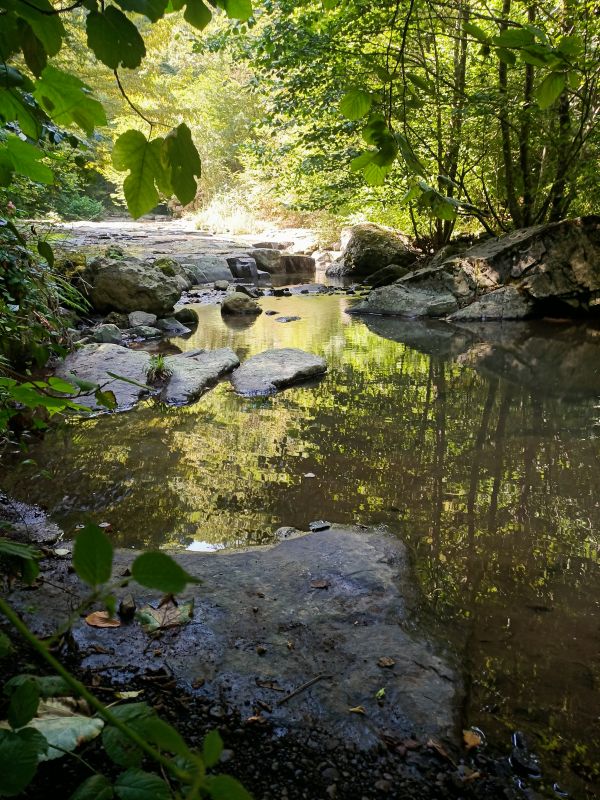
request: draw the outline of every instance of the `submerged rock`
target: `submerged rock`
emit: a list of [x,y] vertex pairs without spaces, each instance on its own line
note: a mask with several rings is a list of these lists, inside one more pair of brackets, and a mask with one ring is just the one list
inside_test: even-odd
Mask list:
[[199,321],[199,317],[197,313],[193,308],[185,307],[178,310],[173,314],[173,318],[184,325],[191,326],[197,326]]
[[282,348],[265,351],[248,359],[232,376],[232,382],[235,389],[239,394],[250,396],[267,395],[273,394],[277,391],[299,382],[323,375],[327,369],[326,361],[320,357],[298,349],[288,348]]
[[237,292],[225,298],[221,305],[221,314],[248,315],[258,315],[262,313],[262,310],[256,302],[245,294]]
[[223,348],[212,351],[205,351],[188,354],[180,354],[165,358],[165,364],[171,375],[161,394],[161,399],[170,404],[183,404],[193,401],[222,376],[239,366],[239,360],[235,353],[229,348]]
[[412,247],[408,238],[386,228],[370,223],[364,223],[352,227],[344,232],[342,257],[326,269],[326,274],[331,276],[350,275],[370,275],[392,264],[407,267],[413,264],[421,253]]
[[190,334],[191,330],[173,317],[167,317],[157,321],[156,327],[168,336],[184,336]]
[[[144,388],[110,377],[108,371],[145,385],[150,358],[149,354],[138,350],[133,350],[114,344],[89,344],[68,355],[55,371],[57,375],[68,380],[71,373],[83,380],[100,385],[106,391],[110,389],[114,394],[120,411],[134,406],[145,392]],[[93,394],[77,398],[77,402],[94,410],[106,410],[106,408],[98,404]]]

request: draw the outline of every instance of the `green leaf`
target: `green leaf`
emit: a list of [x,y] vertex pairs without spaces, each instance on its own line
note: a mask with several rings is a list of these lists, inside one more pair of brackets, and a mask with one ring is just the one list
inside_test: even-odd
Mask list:
[[20,674],[12,678],[5,684],[4,693],[8,695],[17,687],[28,681],[34,681],[37,685],[40,697],[45,698],[59,696],[67,696],[72,694],[72,690],[62,677],[56,676],[41,676],[26,674]]
[[513,67],[516,63],[516,55],[509,49],[500,47],[495,50],[496,54],[500,61],[509,65]]
[[35,76],[39,77],[41,73],[47,64],[47,54],[43,44],[34,32],[31,26],[23,20],[20,20],[19,28],[21,44],[21,48],[26,64]]
[[114,790],[117,796],[122,800],[170,800],[171,793],[167,783],[157,776],[132,767],[119,776],[116,781],[114,786]]
[[346,117],[351,120],[358,120],[365,116],[370,110],[372,103],[372,97],[370,93],[360,89],[352,89],[345,94],[340,103],[340,111]]
[[372,186],[380,186],[384,184],[387,175],[391,169],[391,165],[381,165],[377,164],[372,161],[363,169],[363,175],[367,183]]
[[566,83],[566,76],[564,72],[550,72],[544,79],[535,92],[536,98],[540,109],[544,110],[552,106],[564,90]]
[[112,726],[106,726],[102,733],[102,742],[105,750],[110,759],[120,766],[127,767],[135,767],[140,766],[143,759],[143,752],[135,743],[118,729]]
[[167,0],[116,0],[117,4],[125,11],[134,12],[144,15],[154,23],[163,17],[167,8]]
[[353,172],[357,172],[363,170],[373,159],[376,154],[376,151],[366,151],[352,160],[350,163],[350,168]]
[[22,87],[25,79],[21,72],[13,67],[4,64],[0,64],[0,88],[7,88]]
[[53,376],[48,379],[48,385],[52,390],[66,394],[74,394],[78,391],[75,386],[59,378]]
[[37,683],[30,679],[21,683],[14,691],[11,696],[8,712],[8,721],[12,728],[16,729],[24,727],[34,716],[37,710],[39,701],[39,689]]
[[37,249],[39,255],[43,257],[47,262],[49,267],[52,268],[55,262],[53,250],[51,246],[47,241],[43,240],[38,240]]
[[210,795],[214,800],[252,800],[251,796],[242,785],[233,777],[226,775],[217,775],[209,779],[207,788]]
[[146,740],[157,746],[162,750],[185,757],[191,757],[190,750],[180,734],[175,728],[154,714],[153,716],[135,721],[131,723],[132,727],[138,732],[143,735]]
[[107,537],[97,525],[88,524],[77,536],[74,546],[72,563],[76,573],[83,581],[94,587],[106,582],[110,579],[112,571],[113,545]]
[[133,578],[143,586],[167,593],[175,594],[181,592],[188,583],[199,583],[198,579],[190,575],[184,570],[169,556],[159,551],[149,551],[138,556],[133,563],[131,569]]
[[28,0],[27,4],[19,1],[18,8],[18,13],[20,17],[27,20],[35,35],[39,39],[48,55],[53,56],[57,54],[61,48],[65,30],[59,16],[55,12],[54,6],[47,0]]
[[521,49],[520,56],[523,62],[535,66],[544,66],[556,59],[554,58],[551,49],[544,45],[537,44]]
[[114,167],[119,171],[129,170],[130,173],[124,182],[123,187],[128,208],[133,217],[137,218],[148,212],[157,205],[159,197],[157,186],[164,190],[168,185],[168,178],[162,160],[162,151],[164,140],[159,137],[150,141],[139,131],[128,130],[118,138],[113,148],[112,159]]
[[209,768],[217,764],[223,750],[223,742],[219,733],[217,730],[212,730],[204,737],[202,755],[205,766]]
[[9,796],[19,795],[32,780],[37,769],[39,752],[42,744],[37,733],[28,728],[17,732],[0,729],[0,795]]
[[95,398],[98,405],[102,406],[110,410],[114,410],[118,407],[118,403],[115,395],[112,390],[102,390],[98,389],[95,393]]
[[0,659],[3,659],[10,655],[14,650],[14,647],[9,637],[4,633],[0,630]]
[[523,28],[515,28],[511,27],[503,31],[497,36],[493,37],[492,43],[500,47],[513,48],[517,48],[535,43],[535,36],[530,30]]
[[0,120],[5,123],[17,121],[22,132],[33,139],[37,139],[40,132],[40,124],[34,115],[33,110],[29,105],[25,103],[19,92],[13,89],[0,89]]
[[194,176],[201,177],[201,163],[199,155],[191,137],[191,132],[186,124],[182,123],[165,137],[163,147],[164,161],[169,174],[169,181],[174,193],[182,204],[186,205],[195,199],[197,188],[197,183]]
[[557,51],[562,55],[570,57],[575,57],[581,54],[585,47],[584,43],[580,36],[576,35],[569,35],[565,36],[562,36],[557,47]]
[[39,704],[38,715],[30,721],[30,726],[43,735],[48,745],[48,750],[46,754],[38,757],[42,761],[54,760],[64,757],[65,751],[70,752],[74,751],[78,746],[95,738],[101,733],[104,723],[101,719],[87,716],[74,712],[71,705],[61,701],[51,699]]
[[111,800],[114,796],[113,787],[109,780],[104,776],[100,774],[96,774],[91,776],[84,781],[79,786],[71,796],[70,800]]
[[434,87],[429,81],[415,73],[411,72],[407,72],[406,74],[409,79],[416,87],[429,94],[432,94],[434,91]]
[[73,75],[62,71],[50,65],[43,70],[40,80],[36,81],[34,95],[36,99],[52,119],[59,125],[69,125],[74,124],[81,128],[86,134],[91,135],[96,126],[103,126],[107,124],[106,114],[101,103],[90,96],[90,90],[83,82]]
[[11,134],[7,136],[6,140],[0,143],[0,172],[8,173],[9,177],[14,173],[24,176],[35,182],[49,184],[54,183],[54,174],[49,168],[39,161],[44,155],[38,148],[26,142]]
[[101,13],[94,11],[88,14],[86,23],[88,47],[93,51],[97,58],[113,70],[121,65],[126,68],[134,69],[139,66],[146,53],[144,42],[135,25],[118,9],[114,6],[109,6]]
[[465,22],[463,26],[464,32],[472,36],[482,43],[486,43],[489,37],[484,30],[475,24],[469,22]]
[[186,9],[184,13],[184,19],[191,25],[199,30],[204,30],[210,22],[212,18],[212,13],[208,7],[200,0],[187,0]]
[[251,0],[217,0],[219,6],[221,6],[225,11],[228,17],[239,20],[244,21],[248,20],[252,14],[252,4]]

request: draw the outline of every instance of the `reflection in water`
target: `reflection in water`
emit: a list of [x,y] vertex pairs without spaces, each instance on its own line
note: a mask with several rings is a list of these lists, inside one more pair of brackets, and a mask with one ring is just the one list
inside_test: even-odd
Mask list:
[[[48,436],[31,456],[52,475],[31,480],[34,468],[25,466],[4,477],[5,488],[22,498],[44,503],[69,533],[83,519],[112,522],[116,542],[132,546],[169,545],[202,547],[264,543],[281,524],[305,528],[312,519],[389,524],[410,545],[427,604],[436,612],[451,643],[464,651],[469,677],[468,720],[505,744],[512,729],[525,729],[549,772],[583,796],[598,789],[600,646],[600,603],[598,467],[599,393],[594,391],[598,360],[594,330],[579,329],[581,364],[566,334],[537,325],[531,336],[523,326],[510,337],[502,327],[502,342],[485,342],[489,333],[444,325],[374,318],[365,321],[345,315],[343,297],[296,297],[262,299],[263,307],[302,319],[286,326],[263,314],[244,331],[224,324],[216,307],[197,307],[201,322],[193,337],[175,342],[182,349],[231,346],[242,360],[269,347],[299,347],[326,356],[330,373],[315,387],[297,387],[270,398],[248,399],[234,395],[227,380],[191,407],[172,409],[149,403],[132,412],[75,423]],[[559,378],[567,367],[572,377],[583,374],[572,400],[572,382]]]

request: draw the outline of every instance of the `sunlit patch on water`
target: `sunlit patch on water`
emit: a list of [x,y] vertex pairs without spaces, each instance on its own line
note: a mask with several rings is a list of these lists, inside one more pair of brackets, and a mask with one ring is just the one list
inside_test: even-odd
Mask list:
[[43,504],[70,534],[81,520],[110,521],[115,544],[206,550],[271,542],[276,528],[289,525],[303,529],[314,519],[388,525],[411,547],[426,606],[436,613],[451,644],[462,653],[469,676],[468,724],[480,727],[491,741],[509,746],[512,732],[523,729],[545,772],[576,797],[599,793],[600,729],[600,548],[599,439],[600,357],[597,331],[578,327],[507,325],[495,329],[501,349],[472,329],[453,329],[445,324],[376,318],[364,322],[344,313],[349,299],[339,296],[262,298],[263,309],[301,318],[283,325],[264,313],[257,319],[223,320],[217,307],[197,306],[201,324],[188,340],[173,340],[180,349],[232,347],[242,360],[271,347],[299,347],[326,357],[330,371],[317,385],[296,387],[270,398],[239,398],[226,380],[190,407],[172,409],[147,402],[131,412],[75,422],[51,434],[28,455],[38,463],[5,473],[2,486],[22,499]]

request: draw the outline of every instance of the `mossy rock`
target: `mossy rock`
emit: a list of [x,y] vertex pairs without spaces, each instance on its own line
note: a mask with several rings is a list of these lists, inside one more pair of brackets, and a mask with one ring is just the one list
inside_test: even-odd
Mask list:
[[178,273],[177,269],[179,266],[177,262],[172,259],[166,257],[155,260],[154,264],[162,273],[169,277],[175,277]]

